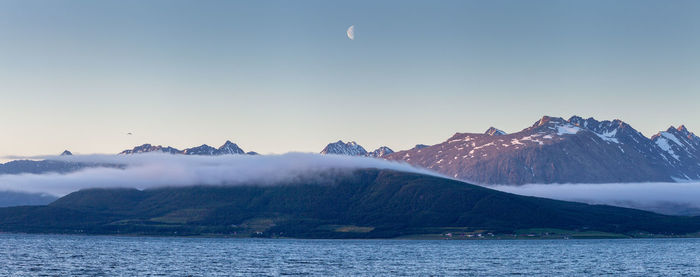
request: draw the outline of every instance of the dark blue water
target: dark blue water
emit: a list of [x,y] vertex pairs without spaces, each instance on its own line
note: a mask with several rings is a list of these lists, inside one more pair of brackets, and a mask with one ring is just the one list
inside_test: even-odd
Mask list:
[[603,275],[626,276],[683,275],[700,276],[700,239],[629,239],[621,240],[445,241],[360,240],[219,239],[213,238],[166,238],[0,234],[0,276],[32,275],[83,276],[108,275],[138,276],[149,275],[160,276],[303,275],[502,275],[510,274],[531,275]]

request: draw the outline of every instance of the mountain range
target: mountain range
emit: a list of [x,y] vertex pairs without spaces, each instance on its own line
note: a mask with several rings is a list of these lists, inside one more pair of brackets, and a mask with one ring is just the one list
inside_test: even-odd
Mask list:
[[495,184],[518,185],[532,183],[591,183],[636,182],[674,182],[700,180],[700,138],[683,126],[671,127],[648,138],[621,120],[601,121],[574,116],[567,120],[557,117],[544,116],[532,125],[518,132],[510,134],[493,127],[482,133],[457,133],[443,142],[433,145],[418,145],[412,149],[376,155],[369,153],[355,142],[345,143],[341,141],[329,144],[320,153],[379,157],[390,160],[402,161],[416,166],[430,169],[454,178],[481,184]]
[[[18,174],[27,173],[38,174],[48,172],[66,173],[75,171],[86,167],[107,166],[112,166],[114,165],[92,164],[46,159],[48,160],[28,160],[27,159],[10,161],[5,163],[0,163],[0,175],[5,174]],[[222,155],[237,154],[258,155],[258,153],[253,151],[247,152],[244,151],[236,144],[228,140],[217,149],[206,144],[181,150],[168,146],[145,144],[129,149],[120,152],[119,155],[125,155],[155,152],[159,152],[172,154],[195,155]],[[73,155],[69,150],[65,150],[59,156],[71,156]]]
[[328,144],[320,153],[323,154],[348,155],[351,156],[360,156],[380,158],[395,152],[387,146],[380,147],[371,152],[366,151],[363,147],[352,141],[346,143],[341,140],[333,143]]
[[484,133],[457,133],[443,142],[425,148],[400,151],[384,156],[385,159],[403,161],[418,166],[428,168],[452,177],[481,184],[573,183],[640,182],[665,182],[695,180],[700,180],[700,139],[683,126],[671,128],[648,138],[623,121],[598,121],[592,118],[584,119],[575,115],[567,120],[557,117],[544,116],[529,127],[515,133],[509,134],[492,127]]
[[[427,168],[454,178],[480,184],[518,185],[532,183],[591,183],[636,182],[680,182],[700,179],[700,138],[683,126],[669,128],[650,137],[645,136],[628,124],[620,120],[604,121],[576,116],[567,119],[544,116],[525,129],[509,134],[492,126],[483,133],[457,133],[443,142],[432,145],[417,144],[414,148],[395,152],[385,145],[370,152],[354,141],[346,142],[340,140],[329,144],[319,153],[328,154],[372,157],[405,162],[420,167]],[[192,155],[258,154],[254,152],[246,152],[233,142],[228,141],[216,149],[205,144],[182,150],[167,146],[145,144],[120,152],[125,155],[152,152]],[[0,174],[59,172],[63,173],[77,170],[87,165],[56,161],[28,161],[24,160],[0,164]],[[66,150],[62,155],[72,154]]]
[[160,152],[173,154],[196,155],[218,155],[241,154],[257,155],[257,152],[245,152],[236,144],[228,140],[224,144],[217,148],[204,144],[194,147],[181,150],[168,146],[163,146],[159,145],[155,146],[150,144],[145,144],[137,146],[132,149],[128,149],[121,152],[118,154],[134,154],[152,152]]
[[[697,235],[700,230],[700,217],[670,216],[632,209],[579,203],[515,195],[451,179],[412,173],[374,169],[358,169],[350,171],[327,171],[308,178],[295,178],[276,184],[243,184],[235,186],[197,186],[148,189],[91,189],[76,191],[58,199],[48,195],[0,191],[0,206],[14,206],[0,209],[0,232],[174,235],[207,235],[318,238],[384,238],[432,235],[443,238],[450,234],[513,234],[538,230],[585,234],[600,232],[627,237]],[[482,133],[457,133],[443,142],[432,145],[419,144],[411,149],[395,152],[386,145],[370,152],[354,141],[329,143],[320,154],[357,156],[400,161],[439,172],[452,178],[483,184],[648,182],[700,180],[700,138],[683,126],[669,128],[650,137],[645,136],[621,120],[603,121],[575,116],[568,119],[544,116],[525,129],[510,134],[493,127]],[[67,173],[88,167],[115,166],[107,164],[82,163],[57,160],[18,160],[0,164],[0,174],[44,173],[48,172]],[[159,151],[176,155],[253,155],[229,140],[217,149],[206,144],[181,150],[167,146],[145,144],[120,152],[120,156]],[[60,155],[71,156],[71,152],[67,150]]]
[[[7,174],[39,174],[52,172],[55,173],[68,173],[90,167],[123,167],[120,165],[93,163],[75,162],[49,159],[43,160],[29,160],[25,159],[11,161],[4,163],[0,163],[0,175]],[[158,152],[181,155],[236,155],[240,154],[253,155],[258,155],[258,153],[253,151],[247,152],[243,151],[237,144],[227,140],[224,144],[217,148],[212,147],[205,144],[181,150],[168,146],[145,144],[120,152],[119,155],[127,155],[154,152]],[[73,155],[69,150],[65,150],[59,156],[71,156]],[[2,194],[5,192],[0,192],[0,206],[6,205]],[[13,194],[7,197],[16,197]],[[15,203],[11,201],[7,203]]]

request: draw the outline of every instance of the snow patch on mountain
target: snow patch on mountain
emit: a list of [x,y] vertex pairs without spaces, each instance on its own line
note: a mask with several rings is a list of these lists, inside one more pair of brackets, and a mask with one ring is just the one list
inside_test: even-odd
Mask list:
[[620,143],[620,142],[615,136],[617,132],[617,130],[616,129],[611,131],[603,133],[598,133],[594,132],[596,135],[605,141],[615,143]]
[[557,135],[561,136],[564,135],[574,135],[581,131],[581,128],[578,127],[570,124],[567,124],[563,125],[556,125]]
[[677,160],[680,160],[680,158],[673,150],[671,146],[670,144],[669,146],[669,140],[668,140],[665,138],[660,138],[655,141],[655,142],[662,150],[668,153],[674,158]]
[[678,138],[677,138],[672,134],[668,132],[661,132],[660,135],[667,139],[672,141],[678,145],[681,146],[683,145]]

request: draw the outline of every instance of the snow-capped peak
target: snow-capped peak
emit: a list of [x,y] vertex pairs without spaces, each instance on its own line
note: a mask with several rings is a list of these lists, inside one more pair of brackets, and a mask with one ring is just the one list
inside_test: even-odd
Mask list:
[[367,155],[373,157],[378,157],[376,158],[382,157],[389,154],[394,153],[394,151],[388,147],[386,146],[382,146],[373,151],[368,153]]
[[695,133],[689,131],[684,125],[680,125],[676,130],[679,134],[681,136],[688,139],[692,144],[700,144],[700,138],[694,134]]
[[203,145],[191,148],[190,148],[183,150],[182,153],[186,155],[215,155],[217,151],[217,149],[208,145],[204,144],[201,144]]
[[233,142],[227,140],[223,145],[218,148],[215,148],[205,144],[195,147],[185,149],[181,151],[172,147],[154,146],[150,144],[144,144],[121,152],[118,154],[132,154],[152,152],[161,152],[173,154],[198,155],[216,155],[239,154],[245,154],[245,152]]
[[227,140],[224,144],[217,149],[217,154],[219,155],[234,154],[245,154],[245,150],[244,152],[238,145],[234,143],[229,140]]
[[562,118],[558,117],[543,116],[540,120],[535,123],[530,129],[535,129],[541,132],[554,132],[557,136],[569,135],[573,135],[578,133],[581,129],[580,127],[567,121]]
[[646,140],[644,136],[626,123],[618,119],[612,120],[599,121],[591,117],[584,119],[578,116],[573,116],[567,121],[579,127],[593,132],[602,139],[607,142],[620,143],[621,137],[626,137],[628,141],[640,142]]
[[328,144],[320,153],[323,154],[337,154],[341,155],[362,156],[366,156],[368,153],[364,148],[356,143],[357,142],[351,141],[346,143],[341,140],[337,141],[338,142]]
[[150,144],[143,144],[139,146],[137,146],[132,149],[125,150],[119,153],[120,154],[133,154],[151,152],[161,152],[173,154],[177,154],[181,153],[181,151],[177,149],[167,146],[169,147],[164,147],[160,145],[156,146],[154,146]]

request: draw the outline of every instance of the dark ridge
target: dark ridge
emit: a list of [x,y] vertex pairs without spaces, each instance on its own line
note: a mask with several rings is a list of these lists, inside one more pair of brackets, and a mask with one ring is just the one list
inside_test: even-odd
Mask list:
[[306,238],[388,238],[406,235],[429,234],[451,229],[468,230],[484,230],[505,235],[526,228],[555,228],[568,230],[608,232],[633,236],[643,233],[673,235],[686,234],[700,231],[700,218],[667,216],[637,210],[599,205],[594,205],[514,195],[444,178],[386,170],[367,169],[348,172],[328,172],[323,182],[318,179],[292,182],[271,186],[200,186],[143,190],[125,189],[91,189],[72,193],[46,206],[7,208],[0,209],[0,232],[26,232],[159,235],[199,235],[274,236]]

